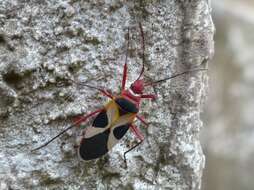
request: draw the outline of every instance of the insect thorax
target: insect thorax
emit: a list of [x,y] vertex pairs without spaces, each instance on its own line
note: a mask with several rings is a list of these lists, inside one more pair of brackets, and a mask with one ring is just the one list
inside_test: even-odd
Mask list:
[[119,106],[119,112],[120,116],[123,115],[124,115],[128,113],[138,113],[139,109],[137,105],[133,102],[127,98],[122,96],[117,98],[116,97],[115,101],[118,106]]

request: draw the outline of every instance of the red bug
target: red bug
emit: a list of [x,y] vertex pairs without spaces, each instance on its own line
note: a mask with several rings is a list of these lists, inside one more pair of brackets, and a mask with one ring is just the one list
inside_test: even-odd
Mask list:
[[[67,128],[61,132],[56,136],[46,143],[39,147],[33,150],[37,150],[47,145],[55,139],[67,131],[75,126],[79,125],[85,121],[89,118],[97,114],[91,126],[84,129],[83,137],[78,147],[78,153],[82,160],[89,160],[98,158],[106,154],[126,133],[130,129],[139,140],[139,143],[138,143],[124,153],[124,159],[126,162],[126,153],[132,150],[143,142],[144,137],[138,128],[134,123],[134,120],[137,119],[141,121],[146,127],[149,124],[144,120],[142,116],[138,115],[140,104],[142,99],[154,99],[157,97],[153,94],[144,94],[144,88],[148,86],[152,86],[176,77],[190,72],[208,70],[206,69],[196,69],[183,72],[154,82],[146,83],[143,78],[145,57],[144,53],[145,49],[144,42],[144,33],[141,24],[139,24],[140,31],[142,39],[142,48],[143,52],[142,56],[143,62],[142,69],[137,79],[131,84],[130,88],[126,89],[127,71],[127,53],[123,70],[123,75],[120,95],[116,96],[113,95],[106,90],[88,85],[83,83],[83,85],[90,88],[98,90],[106,97],[110,98],[110,100],[106,105],[101,108],[82,117],[72,125]],[[129,31],[128,29],[127,42],[127,50],[128,52],[129,46]]]

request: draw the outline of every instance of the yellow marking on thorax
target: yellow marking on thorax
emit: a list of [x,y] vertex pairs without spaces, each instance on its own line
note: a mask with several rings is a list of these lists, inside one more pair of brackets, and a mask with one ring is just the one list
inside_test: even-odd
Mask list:
[[105,107],[107,111],[107,115],[111,118],[107,118],[110,119],[109,124],[110,122],[110,127],[116,126],[114,125],[118,123],[120,124],[121,122],[121,124],[123,123],[127,124],[128,123],[132,123],[136,116],[136,114],[132,113],[127,114],[122,116],[120,116],[119,111],[119,109],[121,109],[117,103],[113,100],[109,101],[105,106]]
[[124,115],[120,116],[119,111],[119,109],[121,109],[118,105],[114,100],[111,100],[108,104],[107,103],[105,107],[107,111],[107,116],[108,115],[112,115],[108,113],[114,113],[112,122],[111,120],[110,122],[110,126],[109,124],[108,128],[111,128],[111,132],[110,132],[107,144],[108,149],[110,150],[119,140],[115,138],[114,134],[113,133],[114,129],[121,126],[125,125],[129,123],[130,124],[132,123],[136,116],[136,114],[131,113]]

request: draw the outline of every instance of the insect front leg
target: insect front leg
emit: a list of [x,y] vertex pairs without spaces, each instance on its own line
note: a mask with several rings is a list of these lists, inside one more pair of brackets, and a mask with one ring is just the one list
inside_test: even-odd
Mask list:
[[135,134],[134,135],[141,141],[139,142],[135,145],[125,152],[124,153],[124,162],[127,164],[126,154],[128,153],[137,147],[144,141],[144,137],[143,135],[139,130],[134,124],[131,124],[130,127],[131,131]]

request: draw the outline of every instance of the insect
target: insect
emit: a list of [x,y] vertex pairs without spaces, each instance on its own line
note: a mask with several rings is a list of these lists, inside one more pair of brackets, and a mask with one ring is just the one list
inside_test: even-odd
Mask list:
[[82,140],[81,140],[77,150],[81,159],[86,160],[92,160],[103,156],[117,144],[127,132],[130,129],[137,138],[139,142],[124,153],[124,160],[126,163],[126,154],[138,146],[144,141],[144,137],[137,126],[133,123],[135,119],[139,120],[144,126],[148,127],[148,122],[139,114],[140,104],[143,99],[151,99],[153,100],[157,97],[153,94],[145,94],[144,91],[145,87],[152,86],[184,74],[192,72],[207,70],[208,69],[196,69],[182,72],[175,75],[152,82],[146,83],[143,78],[145,57],[145,53],[144,32],[141,23],[139,23],[139,27],[141,36],[142,52],[142,62],[143,62],[141,71],[137,79],[132,83],[130,87],[126,89],[127,71],[127,61],[129,45],[129,30],[128,28],[127,43],[127,50],[123,72],[120,95],[116,96],[113,95],[106,90],[85,84],[83,85],[92,89],[95,89],[100,91],[102,95],[108,97],[110,100],[105,106],[88,114],[83,116],[70,126],[61,132],[56,136],[41,146],[33,150],[37,150],[44,147],[64,133],[75,126],[77,126],[86,121],[93,116],[96,116],[92,123],[92,125],[85,128],[83,134]]

